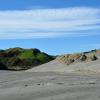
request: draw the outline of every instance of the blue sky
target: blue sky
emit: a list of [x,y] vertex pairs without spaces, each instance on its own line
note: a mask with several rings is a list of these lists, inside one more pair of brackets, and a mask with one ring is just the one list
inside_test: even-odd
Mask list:
[[85,7],[83,6],[87,7],[85,6],[90,7],[100,7],[100,0],[0,0],[0,10],[22,10],[34,8],[36,7],[37,9],[37,7],[50,8],[59,8],[74,7],[78,7],[76,6],[81,7],[81,6]]
[[0,49],[12,48],[13,47],[33,48],[37,48],[41,50],[50,54],[55,54],[53,55],[59,54],[72,53],[76,52],[87,51],[93,49],[100,49],[100,0],[0,0]]

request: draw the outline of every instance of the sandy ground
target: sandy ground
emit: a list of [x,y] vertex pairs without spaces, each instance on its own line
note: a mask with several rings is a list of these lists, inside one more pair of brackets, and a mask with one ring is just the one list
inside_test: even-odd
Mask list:
[[8,71],[0,71],[0,100],[100,100],[100,61],[98,60],[93,62],[85,63],[79,63],[68,66],[65,65],[61,63],[56,60],[55,60],[48,63],[35,68],[31,69],[27,71],[14,72]]
[[46,64],[41,65],[41,66],[30,69],[25,72],[57,72],[62,73],[60,72],[65,73],[63,72],[68,73],[73,73],[88,74],[100,74],[100,57],[98,60],[94,61],[86,62],[82,62],[74,63],[70,65],[66,65],[62,63],[57,60],[52,61]]
[[14,72],[0,71],[0,100],[100,100],[100,76],[98,75],[83,75],[68,73],[61,74],[53,72]]

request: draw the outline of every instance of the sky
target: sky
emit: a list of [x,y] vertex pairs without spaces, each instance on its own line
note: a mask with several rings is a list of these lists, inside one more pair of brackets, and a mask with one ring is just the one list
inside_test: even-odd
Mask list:
[[16,47],[29,48],[37,48],[44,52],[45,52],[52,55],[64,54],[69,53],[73,53],[87,51],[94,49],[100,49],[100,0],[0,0],[0,49],[4,49]]

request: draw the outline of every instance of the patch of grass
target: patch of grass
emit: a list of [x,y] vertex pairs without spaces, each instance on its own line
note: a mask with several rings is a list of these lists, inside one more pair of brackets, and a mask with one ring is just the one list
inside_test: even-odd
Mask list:
[[32,50],[25,50],[24,52],[19,55],[20,60],[21,59],[25,59],[32,58],[34,57],[33,52]]
[[44,63],[50,61],[51,59],[47,54],[43,53],[39,53],[36,58],[41,62]]

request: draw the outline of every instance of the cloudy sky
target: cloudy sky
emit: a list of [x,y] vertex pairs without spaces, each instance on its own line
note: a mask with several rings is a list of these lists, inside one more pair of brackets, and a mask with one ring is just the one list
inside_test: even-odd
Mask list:
[[63,54],[68,53],[85,51],[93,49],[100,49],[100,0],[0,0],[0,49],[4,49],[14,47],[35,48],[37,48],[41,50],[50,54]]

